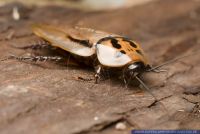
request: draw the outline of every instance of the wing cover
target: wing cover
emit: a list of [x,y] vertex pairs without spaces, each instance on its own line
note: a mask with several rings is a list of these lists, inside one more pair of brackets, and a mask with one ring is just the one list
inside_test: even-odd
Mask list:
[[84,43],[84,45],[80,43],[84,41],[83,40],[77,41],[73,41],[72,39],[68,38],[72,36],[68,33],[67,33],[61,29],[54,27],[49,26],[40,24],[36,24],[38,25],[33,25],[32,28],[33,32],[38,36],[44,39],[49,42],[50,42],[51,45],[62,49],[74,54],[77,55],[85,57],[92,56],[94,53],[95,55],[95,48],[91,46],[90,47],[88,43],[88,48]]

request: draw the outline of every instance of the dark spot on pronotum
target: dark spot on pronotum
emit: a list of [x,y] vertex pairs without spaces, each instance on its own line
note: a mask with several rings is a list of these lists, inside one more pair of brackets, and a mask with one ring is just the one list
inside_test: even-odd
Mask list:
[[125,54],[127,53],[123,50],[119,51],[124,54]]
[[136,50],[137,53],[141,55],[143,55],[143,54],[140,50]]
[[130,40],[126,38],[123,38],[123,41],[125,41],[129,43],[132,47],[137,48],[137,45],[133,42]]
[[120,49],[122,47],[120,46],[122,45],[118,44],[118,40],[114,39],[111,39],[112,46],[115,48]]
[[134,43],[130,41],[129,43],[132,47],[137,48],[137,45]]

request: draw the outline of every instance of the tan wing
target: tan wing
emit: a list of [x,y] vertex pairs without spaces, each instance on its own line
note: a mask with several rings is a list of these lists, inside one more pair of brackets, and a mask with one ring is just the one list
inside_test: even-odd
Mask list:
[[72,28],[69,32],[70,32],[70,36],[71,34],[74,38],[81,39],[86,39],[90,41],[91,43],[96,44],[100,39],[111,36],[118,36],[115,34],[110,33],[97,30],[91,29],[91,28],[75,27],[76,28]]
[[92,55],[95,54],[95,48],[94,48],[92,43],[86,38],[80,36],[80,34],[76,34],[79,32],[75,30],[73,31],[72,29],[67,31],[65,31],[61,29],[56,27],[39,24],[35,24],[37,25],[33,25],[32,28],[33,32],[38,36],[44,39],[49,42],[53,46],[60,48],[76,55],[87,57]]

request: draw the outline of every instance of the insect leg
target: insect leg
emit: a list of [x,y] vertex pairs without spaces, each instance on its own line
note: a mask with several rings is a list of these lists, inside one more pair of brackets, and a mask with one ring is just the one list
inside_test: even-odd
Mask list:
[[12,55],[8,58],[11,59],[15,59],[21,61],[32,61],[36,62],[40,61],[41,62],[50,61],[54,61],[58,62],[59,61],[64,60],[64,58],[59,56],[18,56]]
[[126,89],[128,87],[128,83],[127,79],[123,74],[123,79],[125,87]]
[[101,72],[102,68],[101,65],[97,65],[95,68],[95,83],[99,83],[101,76]]
[[31,49],[35,50],[42,49],[50,49],[55,48],[48,44],[35,44],[33,45],[21,47],[19,47],[17,48],[24,49]]
[[12,46],[12,47],[20,49],[31,49],[35,50],[44,49],[54,49],[56,48],[52,46],[47,42],[43,40],[39,40],[41,41],[37,41],[36,43],[26,46],[20,47],[13,45]]
[[127,77],[125,73],[125,69],[124,68],[122,76],[125,86],[125,88],[128,88],[128,85],[133,76],[133,72],[131,75],[129,79]]

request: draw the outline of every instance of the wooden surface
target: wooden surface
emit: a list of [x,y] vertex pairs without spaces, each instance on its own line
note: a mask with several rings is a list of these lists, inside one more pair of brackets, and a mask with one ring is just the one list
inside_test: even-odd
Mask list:
[[[33,63],[21,62],[14,60],[0,61],[0,133],[5,134],[20,134],[24,133],[35,134],[67,134],[92,133],[101,134],[107,134],[114,133],[118,134],[129,133],[131,129],[200,129],[200,110],[199,106],[200,98],[200,54],[197,52],[200,48],[200,2],[196,0],[162,0],[160,1],[151,3],[130,8],[104,12],[83,12],[58,6],[31,7],[27,7],[16,3],[10,4],[0,8],[0,54],[1,60],[11,54],[20,55],[26,55],[34,52],[30,50],[22,50],[11,47],[12,45],[19,46],[25,46],[36,42],[38,38],[33,35],[29,26],[34,23],[46,23],[55,25],[72,26],[78,25],[129,36],[141,44],[153,65],[158,65],[166,61],[183,55],[192,54],[192,56],[186,57],[179,61],[162,67],[168,71],[161,73],[147,73],[143,75],[143,79],[149,86],[160,102],[156,102],[152,95],[136,86],[131,86],[125,88],[122,81],[113,78],[100,82],[100,84],[94,84],[94,80],[90,81],[81,81],[79,77],[93,79],[94,73],[93,68],[83,67],[72,67],[49,62],[45,63]],[[12,19],[12,9],[17,4],[22,18],[18,22]],[[34,53],[45,54],[50,52],[40,52],[36,51]],[[119,124],[123,123],[126,127],[124,128]]]

